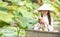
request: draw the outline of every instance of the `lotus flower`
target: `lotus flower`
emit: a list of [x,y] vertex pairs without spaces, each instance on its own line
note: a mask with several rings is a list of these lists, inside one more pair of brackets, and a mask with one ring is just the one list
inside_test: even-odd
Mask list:
[[40,23],[44,23],[46,22],[42,19],[41,21],[40,19]]
[[15,21],[14,23],[14,27],[17,27],[17,23]]

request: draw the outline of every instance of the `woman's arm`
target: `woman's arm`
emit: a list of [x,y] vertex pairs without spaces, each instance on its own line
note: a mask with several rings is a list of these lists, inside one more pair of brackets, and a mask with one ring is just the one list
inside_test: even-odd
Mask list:
[[53,23],[53,18],[51,18],[51,25],[48,26],[49,31],[53,31],[54,30]]

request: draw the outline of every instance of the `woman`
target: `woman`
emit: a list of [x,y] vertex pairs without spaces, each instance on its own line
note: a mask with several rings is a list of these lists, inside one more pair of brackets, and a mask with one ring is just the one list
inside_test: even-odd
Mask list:
[[[40,30],[40,31],[53,31],[53,20],[52,17],[51,17],[50,12],[52,11],[52,8],[50,8],[49,4],[43,4],[40,8],[36,9],[41,12],[41,16],[38,18],[39,19],[39,23],[34,26],[34,30]],[[43,24],[44,24],[44,25]],[[43,25],[43,26],[42,25]]]

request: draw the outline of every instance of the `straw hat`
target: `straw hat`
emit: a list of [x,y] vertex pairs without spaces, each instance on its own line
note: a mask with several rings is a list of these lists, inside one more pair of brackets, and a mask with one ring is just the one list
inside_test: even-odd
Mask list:
[[44,4],[37,9],[39,11],[46,10],[53,11],[53,10],[50,4]]

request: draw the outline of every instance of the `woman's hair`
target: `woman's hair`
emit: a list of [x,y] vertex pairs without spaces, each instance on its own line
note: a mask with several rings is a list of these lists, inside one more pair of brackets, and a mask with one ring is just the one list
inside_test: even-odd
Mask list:
[[[50,11],[48,11],[47,15],[48,17],[49,25],[51,25],[51,20]],[[41,17],[43,17],[43,14],[41,12]]]

